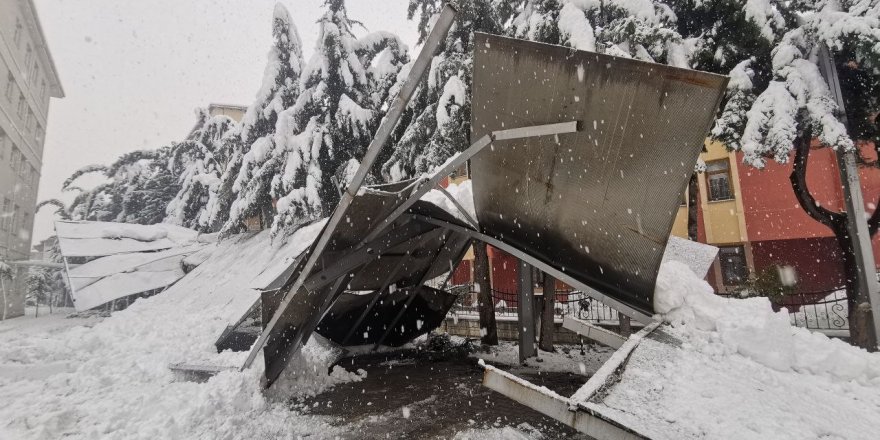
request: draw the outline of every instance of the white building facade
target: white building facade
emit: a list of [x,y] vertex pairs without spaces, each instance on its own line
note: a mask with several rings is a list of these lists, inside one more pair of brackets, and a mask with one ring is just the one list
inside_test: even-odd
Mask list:
[[[0,0],[0,261],[12,262],[29,259],[38,187],[41,175],[44,144],[50,99],[63,97],[64,93],[32,0]],[[3,280],[0,301],[0,320],[24,315],[26,266],[11,266],[16,269],[13,281]]]
[[64,94],[32,0],[0,0],[0,260],[13,261],[29,258],[37,193],[42,167],[43,149],[46,130],[50,98],[62,98]]

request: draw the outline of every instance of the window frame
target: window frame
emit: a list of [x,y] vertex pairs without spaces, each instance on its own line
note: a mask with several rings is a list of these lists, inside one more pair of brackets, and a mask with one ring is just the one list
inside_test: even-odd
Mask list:
[[11,103],[13,99],[15,89],[17,85],[14,75],[11,70],[8,70],[7,75],[7,82],[5,92],[5,96],[7,100]]
[[22,38],[23,32],[23,27],[20,17],[17,17],[16,20],[13,37],[13,42],[16,46],[20,44]]
[[[719,249],[718,256],[720,275],[722,284],[726,287],[740,286],[747,282],[751,271],[748,264],[748,260],[746,257],[746,253],[745,246],[741,244],[736,244],[734,245],[718,246]],[[737,255],[741,258],[742,266],[742,272],[739,276],[739,280],[728,279],[727,271],[725,269],[725,260],[729,258],[731,254],[726,252],[732,250],[736,250],[733,254]]]
[[[709,161],[706,162],[705,178],[707,193],[707,200],[710,202],[717,202],[735,200],[736,196],[734,191],[732,179],[732,170],[729,158],[715,160]],[[716,198],[712,189],[711,178],[716,175],[721,175],[726,174],[727,187],[728,198]],[[725,169],[710,171],[711,164],[722,163],[726,165]]]
[[8,135],[2,127],[0,127],[0,160],[6,160],[7,151]]
[[7,231],[10,229],[11,223],[10,218],[11,212],[12,200],[7,197],[4,197],[0,212],[0,230]]

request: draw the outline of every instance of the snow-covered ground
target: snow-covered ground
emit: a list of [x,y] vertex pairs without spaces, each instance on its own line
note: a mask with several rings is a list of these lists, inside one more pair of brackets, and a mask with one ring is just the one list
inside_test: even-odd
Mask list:
[[[64,319],[58,314],[36,318],[24,317],[0,323],[0,397],[0,439],[102,438],[111,439],[161,438],[212,439],[255,438],[295,438],[300,435],[334,436],[340,429],[325,424],[318,418],[300,415],[264,396],[259,387],[262,367],[224,372],[202,384],[179,381],[167,366],[180,362],[238,367],[246,353],[216,353],[213,343],[226,325],[236,320],[257,299],[257,292],[247,287],[253,276],[267,266],[275,253],[266,232],[245,241],[243,236],[216,244],[212,257],[167,291],[140,301],[106,319]],[[350,376],[325,379],[320,385],[329,385],[335,380],[351,380]],[[313,347],[305,353],[321,354]]]
[[590,406],[654,439],[707,438],[764,439],[875,439],[880,421],[880,354],[867,352],[821,334],[791,326],[787,312],[773,313],[767,298],[725,299],[714,295],[710,286],[691,273],[683,264],[666,264],[658,280],[655,307],[671,325],[662,327],[657,334],[645,339],[633,353],[619,383],[604,398]]
[[[252,237],[240,237],[210,245],[214,251],[201,265],[168,290],[108,317],[66,318],[61,314],[22,317],[0,323],[0,439],[108,438],[113,439],[150,438],[319,438],[352,437],[351,426],[341,425],[323,416],[302,414],[285,402],[291,393],[313,394],[339,383],[361,380],[365,373],[338,369],[325,374],[333,354],[314,337],[271,394],[260,391],[261,363],[243,372],[236,371],[247,353],[216,353],[213,344],[224,327],[239,318],[257,298],[252,279],[281,256],[295,254],[295,249],[273,247],[266,232]],[[765,299],[725,299],[712,295],[709,287],[681,263],[666,263],[658,281],[657,308],[671,324],[642,342],[632,355],[619,383],[593,405],[607,415],[656,438],[812,438],[845,439],[875,438],[880,421],[880,354],[868,354],[837,340],[791,326],[787,313],[773,313]],[[590,375],[610,353],[588,347],[584,356],[578,351],[539,354],[542,362],[530,362],[530,368]],[[516,425],[467,429],[457,434],[457,438],[540,438],[540,434]],[[183,382],[167,367],[179,363],[232,367],[204,383]],[[491,363],[516,365],[516,345],[506,344],[480,357]],[[288,245],[304,248],[313,237],[300,236]]]

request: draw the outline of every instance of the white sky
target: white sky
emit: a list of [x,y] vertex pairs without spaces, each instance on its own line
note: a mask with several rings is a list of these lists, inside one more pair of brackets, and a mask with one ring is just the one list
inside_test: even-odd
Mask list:
[[[36,6],[67,97],[51,101],[38,200],[62,197],[61,183],[80,167],[95,163],[108,164],[122,153],[139,149],[158,147],[183,138],[195,123],[194,109],[213,103],[250,104],[259,88],[267,52],[271,43],[271,23],[274,0],[35,0]],[[395,32],[413,49],[417,38],[417,22],[406,20],[407,0],[347,0],[349,17],[361,21],[369,31],[384,30]],[[311,54],[318,31],[316,20],[321,16],[323,0],[280,0],[290,12],[303,40],[306,60]],[[34,243],[51,235],[53,230],[50,209],[45,209],[35,218]]]

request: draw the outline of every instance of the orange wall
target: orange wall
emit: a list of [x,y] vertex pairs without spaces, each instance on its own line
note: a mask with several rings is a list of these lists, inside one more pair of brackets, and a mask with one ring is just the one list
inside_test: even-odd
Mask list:
[[[766,167],[760,170],[746,165],[738,167],[747,228],[750,241],[782,240],[789,239],[833,236],[829,229],[811,218],[805,213],[796,200],[789,179],[792,169],[792,163],[781,165],[769,160]],[[842,210],[843,196],[834,152],[829,148],[812,149],[807,174],[807,181],[810,191],[821,205],[836,211]],[[873,168],[862,168],[860,175],[868,213],[872,212],[874,204],[880,195],[880,170]],[[867,159],[877,158],[870,145],[862,149]],[[741,162],[743,154],[739,153],[736,158]]]

